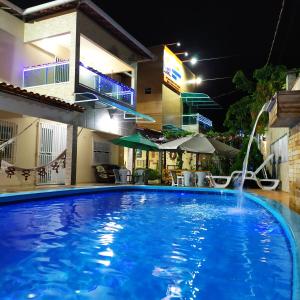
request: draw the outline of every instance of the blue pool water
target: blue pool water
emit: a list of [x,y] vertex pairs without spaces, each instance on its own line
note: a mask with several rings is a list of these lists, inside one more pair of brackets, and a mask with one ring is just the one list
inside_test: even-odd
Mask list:
[[245,199],[241,210],[237,209],[237,196],[230,194],[219,195],[208,193],[200,194],[187,192],[133,191],[115,192],[117,191],[58,198],[54,199],[0,206],[0,299],[10,300],[29,299],[58,300],[65,299],[103,299],[107,300],[118,299],[180,299],[231,300],[252,299],[267,300],[292,299],[293,268],[290,244],[280,224],[270,212],[251,200]]

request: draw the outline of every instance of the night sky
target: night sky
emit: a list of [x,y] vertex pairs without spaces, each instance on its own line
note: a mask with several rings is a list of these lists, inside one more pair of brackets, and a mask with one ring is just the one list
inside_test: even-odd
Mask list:
[[[98,5],[138,40],[146,46],[162,44],[178,41],[182,43],[181,49],[197,55],[198,59],[231,55],[235,56],[230,59],[201,62],[191,68],[195,73],[201,75],[202,79],[233,76],[237,70],[241,69],[251,76],[255,68],[263,67],[267,60],[281,7],[283,0],[216,0],[180,1],[181,5],[177,5],[175,1],[146,1],[92,0]],[[289,68],[300,68],[300,18],[296,16],[300,9],[300,0],[286,0],[281,22],[270,62],[274,64],[284,64]],[[212,119],[217,130],[223,130],[222,125],[228,105],[238,100],[242,95],[234,91],[234,87],[230,79],[203,82],[199,90],[209,95],[225,109],[218,111],[198,111]],[[22,1],[12,0],[12,2],[23,8],[50,1]]]

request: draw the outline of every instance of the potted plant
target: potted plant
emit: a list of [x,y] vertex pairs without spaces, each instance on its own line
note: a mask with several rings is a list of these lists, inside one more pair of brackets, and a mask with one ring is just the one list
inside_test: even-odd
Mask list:
[[160,184],[161,175],[160,174],[158,171],[159,170],[150,169],[146,170],[148,171],[148,184],[156,185]]

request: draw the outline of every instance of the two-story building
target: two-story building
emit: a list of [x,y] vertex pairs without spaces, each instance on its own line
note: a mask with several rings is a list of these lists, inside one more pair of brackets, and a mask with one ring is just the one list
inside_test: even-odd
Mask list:
[[[188,68],[187,64],[166,45],[159,45],[149,48],[155,56],[154,60],[143,61],[138,64],[138,73],[137,94],[138,100],[137,107],[138,111],[148,115],[155,119],[155,123],[144,120],[137,120],[138,127],[161,131],[184,130],[197,133],[203,129],[212,127],[212,121],[198,112],[202,109],[213,108],[218,106],[207,94],[197,92],[201,80]],[[183,155],[184,167],[188,169],[194,164],[195,157],[193,158],[191,154]],[[136,166],[145,167],[148,160],[145,153],[140,153],[137,157]],[[159,157],[158,153],[150,153],[149,166],[154,169],[158,165]],[[172,159],[168,155],[165,159],[167,160],[166,165],[176,165],[176,159]]]
[[[75,183],[95,182],[93,165],[103,163],[125,164],[131,169],[132,151],[126,151],[124,156],[124,149],[110,144],[109,140],[117,136],[131,134],[135,129],[136,119],[154,123],[154,118],[136,111],[137,66],[139,62],[153,59],[153,54],[90,0],[57,0],[23,10],[5,0],[0,0],[0,82],[5,82],[0,87],[0,144],[15,137],[14,141],[5,147],[2,153],[2,160],[9,166],[15,166],[16,170],[12,176],[2,169],[0,185],[15,185],[24,184],[24,169],[30,170],[39,166],[47,165],[47,175],[42,177],[30,172],[26,179],[26,184]],[[66,155],[66,169],[57,173],[55,168],[48,164],[65,151]]]
[[275,101],[271,111],[269,114],[269,127],[267,135],[267,139],[268,151],[275,154],[275,156],[278,168],[277,175],[281,181],[282,184],[281,189],[290,193],[293,202],[299,209],[300,205],[300,81],[299,70],[293,70],[288,72],[286,82],[286,91],[279,91],[275,96]]

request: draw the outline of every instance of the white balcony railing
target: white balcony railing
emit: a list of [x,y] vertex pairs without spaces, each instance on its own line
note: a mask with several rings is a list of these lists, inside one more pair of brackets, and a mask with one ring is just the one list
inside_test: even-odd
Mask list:
[[79,70],[79,83],[88,87],[96,91],[100,94],[109,96],[111,98],[135,107],[135,93],[134,89],[115,80],[89,67],[85,67],[82,63]]
[[69,61],[63,62],[58,62],[42,65],[32,67],[24,68],[23,73],[23,87],[31,87],[44,85],[61,83],[69,81]]
[[[127,104],[131,106],[135,106],[135,93],[134,89],[115,80],[89,67],[86,67],[80,62],[79,73],[79,83],[103,95]],[[69,72],[69,61],[57,62],[49,64],[25,68],[23,71],[23,87],[33,87],[51,84],[56,84],[70,81],[69,80],[70,75]]]
[[182,115],[182,124],[185,125],[193,125],[200,124],[200,125],[208,128],[212,127],[212,121],[209,119],[198,113],[194,114],[192,114]]

